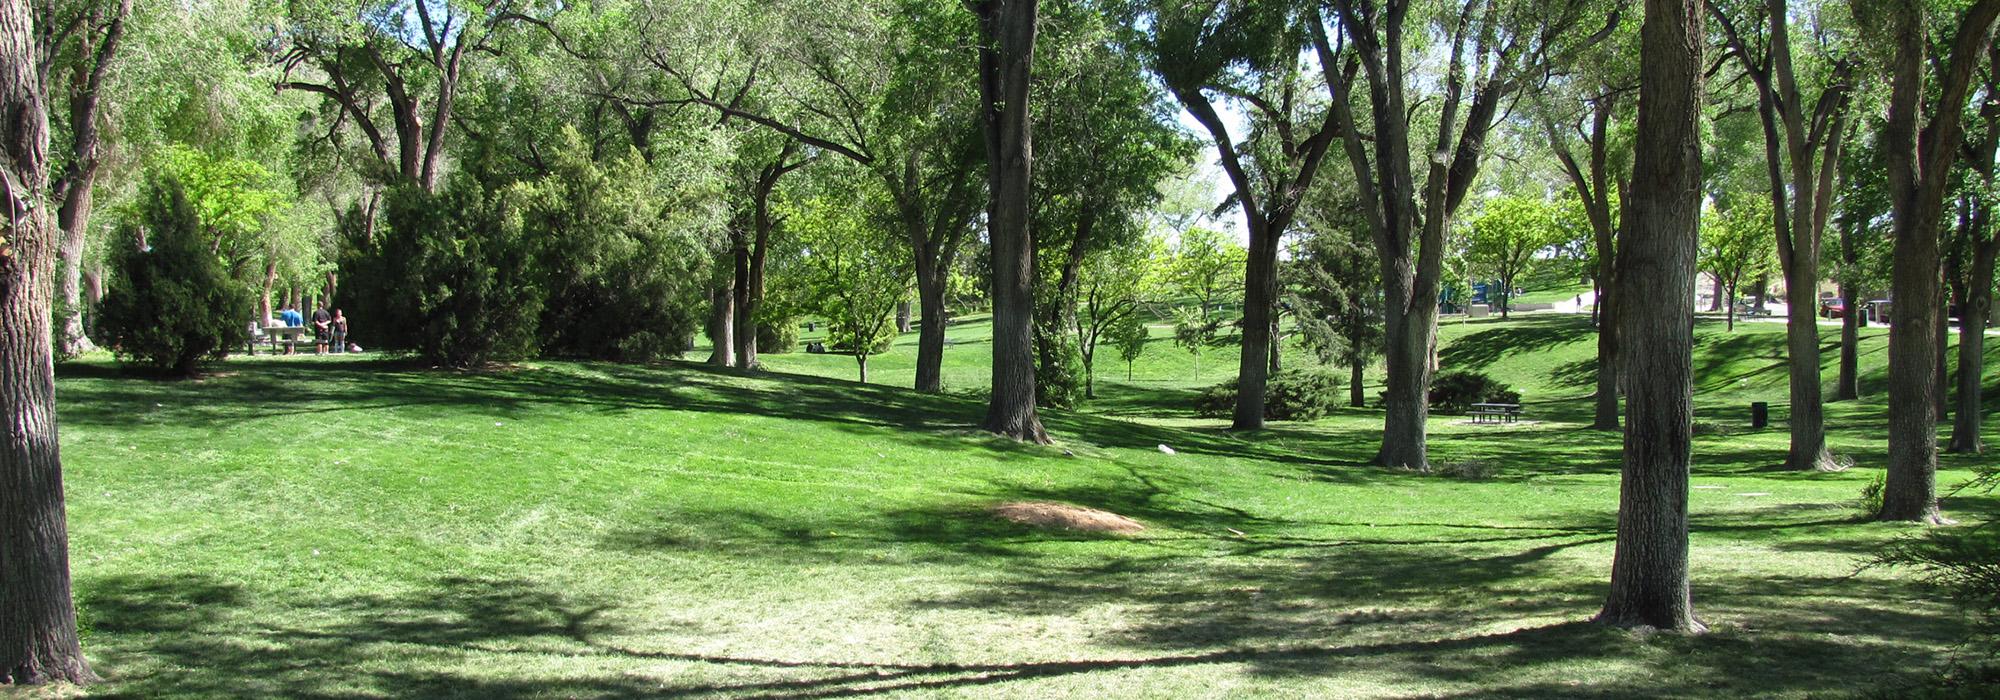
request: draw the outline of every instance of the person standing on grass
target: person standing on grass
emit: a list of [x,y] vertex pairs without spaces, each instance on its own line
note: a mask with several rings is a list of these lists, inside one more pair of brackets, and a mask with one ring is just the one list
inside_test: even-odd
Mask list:
[[331,330],[332,316],[323,305],[317,305],[313,314],[313,330],[315,338],[315,354],[327,354],[331,339]]
[[347,353],[347,342],[348,322],[342,311],[336,307],[333,311],[331,324],[333,351],[337,353]]

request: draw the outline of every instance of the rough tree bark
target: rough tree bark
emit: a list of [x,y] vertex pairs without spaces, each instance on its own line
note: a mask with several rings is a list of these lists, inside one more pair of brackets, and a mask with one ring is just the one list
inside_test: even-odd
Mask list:
[[59,235],[49,220],[48,96],[37,45],[34,13],[26,0],[0,0],[0,116],[0,196],[0,305],[0,422],[4,422],[5,440],[0,446],[0,684],[85,683],[95,680],[79,646],[70,582],[67,527],[55,406],[50,306]]
[[[1961,136],[1960,123],[1971,77],[1991,38],[1995,18],[2000,15],[2000,0],[1979,0],[1959,18],[1947,55],[1927,58],[1928,38],[1924,5],[1918,0],[1884,0],[1888,34],[1895,47],[1890,67],[1891,89],[1887,121],[1883,131],[1894,230],[1893,299],[1889,347],[1889,460],[1879,519],[1943,523],[1936,496],[1937,309],[1921,300],[1937,300],[1940,287],[1938,227],[1942,219],[1947,173],[1955,158]],[[1938,66],[1934,115],[1925,123],[1926,66],[1934,61]]]
[[1612,179],[1609,172],[1610,121],[1627,87],[1608,90],[1593,100],[1589,130],[1583,134],[1589,147],[1588,161],[1579,163],[1552,121],[1547,127],[1551,144],[1583,205],[1592,230],[1597,259],[1594,268],[1595,303],[1593,312],[1597,330],[1597,371],[1593,429],[1615,431],[1619,429],[1619,373],[1617,363],[1617,315],[1614,305],[1619,296],[1616,263],[1617,236],[1620,228],[1629,226],[1629,206],[1621,196],[1615,211],[1610,197]]
[[732,330],[736,366],[753,369],[759,367],[757,346],[758,322],[756,315],[764,298],[764,273],[770,238],[779,221],[772,216],[770,200],[781,179],[787,174],[805,165],[809,160],[794,158],[799,149],[799,141],[787,140],[774,160],[763,165],[748,184],[751,208],[747,233],[741,226],[734,227],[734,321]]
[[710,316],[707,328],[707,332],[712,348],[708,363],[721,367],[735,367],[733,323],[734,319],[734,303],[733,284],[726,280],[710,290]]
[[1701,201],[1700,121],[1704,34],[1699,0],[1646,0],[1642,31],[1641,82],[1633,186],[1627,193],[1633,200],[1634,222],[1619,250],[1620,272],[1627,292],[1656,302],[1631,305],[1622,313],[1628,406],[1617,535],[1609,595],[1597,620],[1619,626],[1644,626],[1679,632],[1699,632],[1705,628],[1694,617],[1690,594],[1687,516],[1692,428],[1692,305]]
[[1036,410],[1033,335],[1034,312],[1034,245],[1030,228],[1032,143],[1029,92],[1032,60],[1037,33],[1038,0],[974,0],[966,3],[978,20],[981,39],[979,54],[979,79],[988,166],[989,205],[988,219],[993,271],[994,327],[991,401],[982,428],[1006,437],[1037,443],[1049,443]]

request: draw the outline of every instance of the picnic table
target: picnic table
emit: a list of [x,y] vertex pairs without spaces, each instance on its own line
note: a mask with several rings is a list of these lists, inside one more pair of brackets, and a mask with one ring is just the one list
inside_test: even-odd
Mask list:
[[1490,422],[1498,423],[1503,422],[1511,423],[1517,422],[1522,412],[1521,406],[1517,404],[1505,403],[1472,403],[1470,413],[1473,423]]
[[305,326],[273,326],[258,329],[258,337],[252,337],[253,345],[260,338],[268,342],[273,353],[278,352],[280,340],[284,341],[287,352],[295,349],[296,344],[301,341],[311,329]]

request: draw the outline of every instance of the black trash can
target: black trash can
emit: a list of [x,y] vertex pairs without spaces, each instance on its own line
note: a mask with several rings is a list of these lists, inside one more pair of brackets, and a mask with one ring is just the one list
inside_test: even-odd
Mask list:
[[1753,402],[1750,407],[1751,411],[1751,427],[1754,429],[1762,429],[1768,426],[1769,420],[1769,404],[1766,402]]

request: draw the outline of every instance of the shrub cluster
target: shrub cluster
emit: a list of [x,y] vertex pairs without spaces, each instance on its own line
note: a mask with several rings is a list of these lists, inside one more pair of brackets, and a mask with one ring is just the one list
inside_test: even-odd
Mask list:
[[113,246],[111,266],[115,271],[99,309],[96,329],[121,361],[183,376],[195,373],[202,361],[219,358],[247,341],[248,324],[254,312],[250,289],[232,276],[210,246],[211,240],[178,180],[168,176],[147,184],[139,202],[136,220],[125,223],[114,240],[133,243]]
[[1446,371],[1434,377],[1429,393],[1430,410],[1435,414],[1460,415],[1467,413],[1473,403],[1520,403],[1520,394],[1505,384],[1483,373],[1466,371]]
[[[1335,374],[1316,369],[1284,370],[1270,377],[1266,384],[1265,419],[1273,421],[1307,421],[1319,419],[1333,410],[1340,398],[1342,382]],[[1234,411],[1239,386],[1235,379],[1206,389],[1197,399],[1197,412],[1205,416],[1228,416]]]

